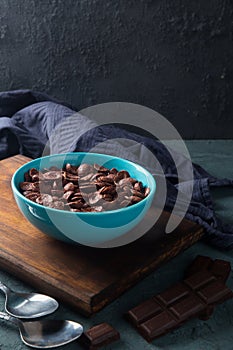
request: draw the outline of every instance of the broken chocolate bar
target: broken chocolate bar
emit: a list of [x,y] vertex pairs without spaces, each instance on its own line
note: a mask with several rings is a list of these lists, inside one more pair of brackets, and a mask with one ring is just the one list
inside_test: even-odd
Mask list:
[[229,276],[231,269],[231,264],[227,261],[218,259],[214,260],[213,260],[209,257],[198,255],[194,260],[185,272],[185,277],[187,277],[201,270],[206,270],[211,272],[214,276],[223,280],[223,282],[226,282]]
[[79,339],[79,343],[85,348],[89,350],[96,350],[120,339],[120,335],[119,332],[110,325],[107,323],[102,323],[87,329],[89,330],[85,331]]
[[[216,277],[221,279],[225,282],[226,282],[229,276],[231,270],[231,266],[230,262],[218,259],[214,260],[213,261],[210,257],[202,256],[198,255],[187,269],[185,272],[185,277],[187,277],[198,271],[203,270],[211,271],[215,276]],[[212,314],[214,310],[214,306],[209,305],[202,314],[199,315],[199,319],[204,320],[208,320]]]
[[203,320],[208,319],[214,310],[214,306],[219,304],[233,297],[233,293],[225,284],[231,268],[228,262],[221,260],[213,260],[206,257],[198,256],[187,270],[185,274],[186,278],[181,282],[174,285],[168,289],[135,307],[127,312],[126,317],[136,328],[143,337],[149,342],[158,337],[178,327],[191,318],[198,317]]

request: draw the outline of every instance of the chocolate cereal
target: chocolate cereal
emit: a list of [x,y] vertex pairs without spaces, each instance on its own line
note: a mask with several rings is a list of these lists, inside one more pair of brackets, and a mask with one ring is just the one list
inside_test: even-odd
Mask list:
[[62,170],[54,166],[40,171],[34,168],[32,168],[24,174],[24,182],[20,182],[20,188],[23,195],[30,200],[47,207],[75,212],[99,212],[118,209],[136,204],[149,195],[150,191],[149,187],[143,186],[142,182],[129,176],[131,175],[125,170],[118,171],[116,168],[108,169],[103,166],[96,164],[84,164],[77,166],[66,164]]

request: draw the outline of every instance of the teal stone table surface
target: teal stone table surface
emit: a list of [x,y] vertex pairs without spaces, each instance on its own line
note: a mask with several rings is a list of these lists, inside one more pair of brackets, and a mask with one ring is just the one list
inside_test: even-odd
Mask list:
[[[184,269],[197,254],[205,255],[215,258],[225,259],[231,262],[233,268],[233,251],[220,251],[201,242],[199,242],[160,268],[134,287],[92,318],[88,319],[80,315],[64,305],[60,305],[59,310],[49,318],[55,318],[70,319],[82,323],[86,329],[93,325],[103,322],[107,322],[113,325],[121,334],[121,341],[108,346],[104,349],[121,350],[223,350],[233,350],[233,299],[221,305],[217,306],[212,317],[207,321],[202,321],[195,319],[188,322],[178,329],[148,344],[122,317],[123,313],[140,302],[156,294],[182,278]],[[187,141],[186,144],[190,152],[193,162],[198,163],[211,173],[219,177],[226,177],[233,178],[233,140],[209,140],[205,141],[199,140],[197,141]],[[233,188],[226,188],[224,189],[216,189],[212,194],[216,204],[215,208],[218,216],[233,224]],[[1,321],[0,328],[0,350],[25,350],[29,348],[21,342],[17,329],[12,325]],[[4,272],[0,271],[0,280],[9,285],[12,289],[22,291],[32,291],[33,289],[15,278]],[[65,350],[76,350],[82,348],[75,342],[59,348]],[[233,289],[233,274],[231,273],[227,285]],[[0,310],[4,310],[4,298],[0,298]]]

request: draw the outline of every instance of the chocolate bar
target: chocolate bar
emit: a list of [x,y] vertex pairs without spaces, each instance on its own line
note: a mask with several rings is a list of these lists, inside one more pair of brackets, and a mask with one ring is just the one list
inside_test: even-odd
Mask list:
[[127,312],[126,317],[136,328],[141,335],[149,342],[180,326],[189,319],[196,317],[205,320],[209,318],[214,310],[214,306],[219,304],[233,297],[233,293],[225,284],[231,269],[230,263],[222,260],[213,260],[207,257],[198,256],[186,271],[184,280],[177,283],[163,292],[145,301]]
[[83,333],[79,339],[79,343],[84,347],[89,350],[96,350],[120,339],[120,335],[119,332],[110,325],[106,323],[102,323],[88,329],[88,330]]

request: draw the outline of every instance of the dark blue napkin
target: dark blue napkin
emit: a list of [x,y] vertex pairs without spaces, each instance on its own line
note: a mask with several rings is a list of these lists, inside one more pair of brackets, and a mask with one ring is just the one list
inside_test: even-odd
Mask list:
[[[190,185],[188,181],[178,182],[177,170],[174,162],[166,148],[162,143],[154,139],[137,134],[115,125],[105,125],[99,126],[93,121],[77,112],[67,104],[56,100],[44,94],[27,90],[12,91],[0,93],[0,160],[18,153],[34,158],[39,157],[52,149],[52,153],[59,153],[65,151],[95,151],[101,153],[113,154],[139,163],[155,174],[159,184],[160,173],[158,168],[147,159],[145,149],[149,150],[158,160],[166,177],[167,195],[165,209],[172,210],[177,196],[178,188],[184,195]],[[194,188],[191,202],[188,207],[186,218],[196,222],[203,226],[206,232],[205,237],[206,241],[220,248],[231,248],[233,244],[233,229],[232,225],[222,223],[216,216],[214,212],[210,191],[212,187],[233,186],[233,180],[215,178],[198,165],[193,164],[194,182]],[[178,162],[183,172],[190,166],[190,162],[184,156],[177,154],[176,164]],[[69,129],[70,118],[74,116],[75,120],[75,138],[72,130],[72,122]],[[63,136],[62,131],[65,135],[68,144],[59,143],[59,137]],[[120,139],[132,141],[128,145],[121,143]],[[53,131],[61,124],[59,133]]]

